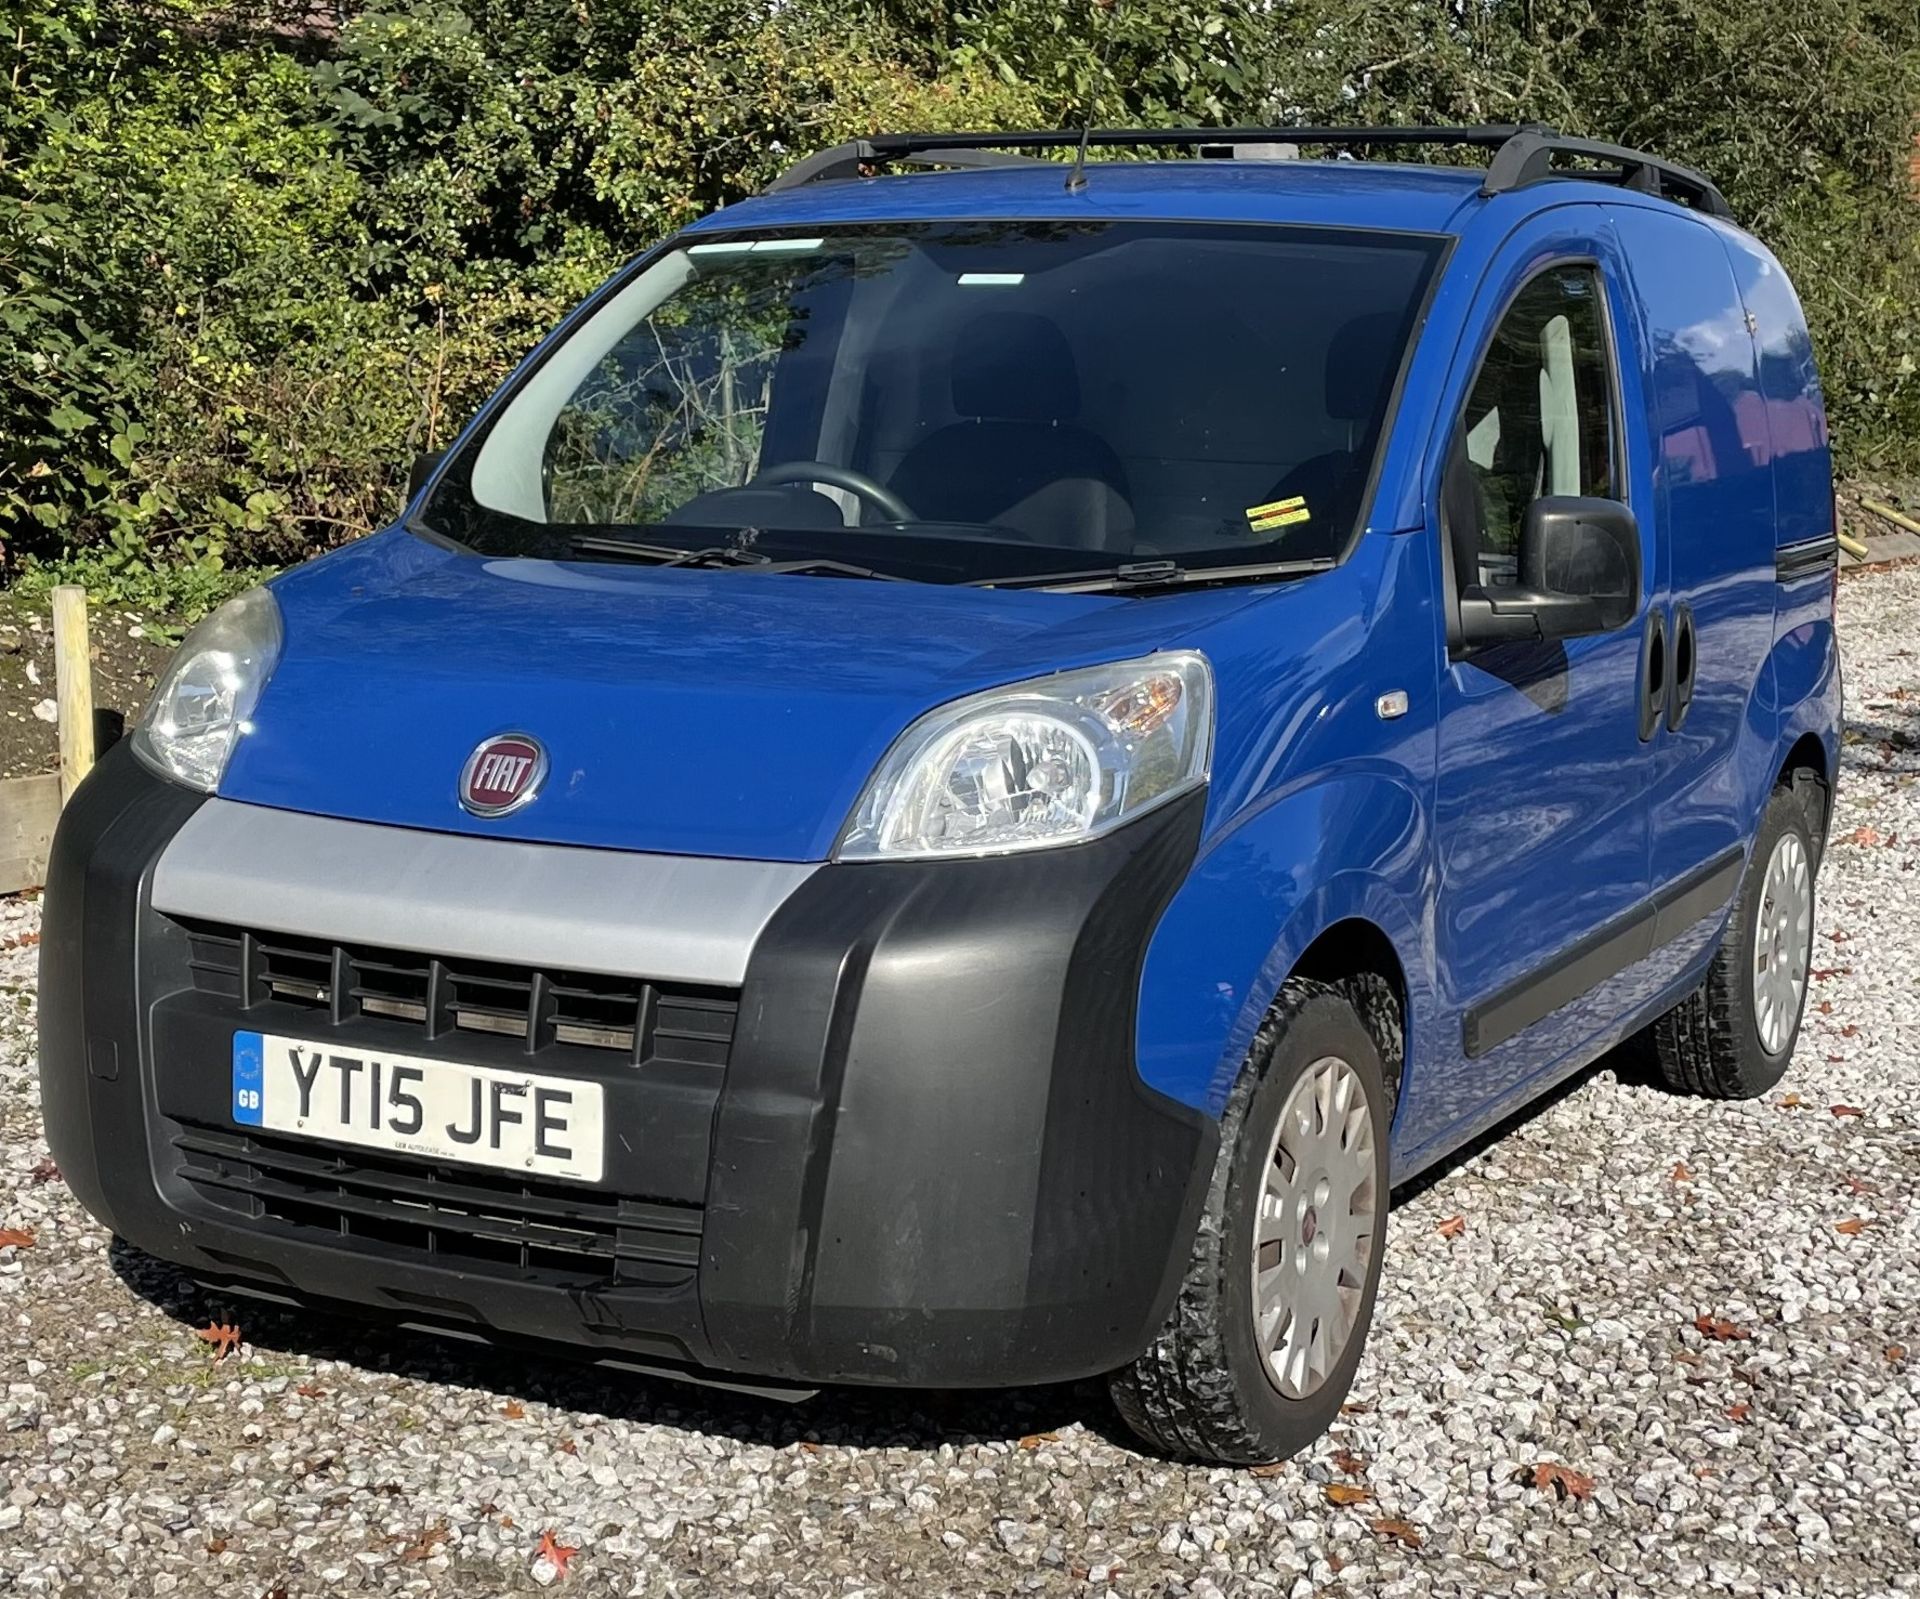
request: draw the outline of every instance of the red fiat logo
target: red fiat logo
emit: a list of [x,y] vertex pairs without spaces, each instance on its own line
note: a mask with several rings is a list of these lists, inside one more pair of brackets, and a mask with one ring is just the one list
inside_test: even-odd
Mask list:
[[461,775],[459,794],[461,805],[474,815],[486,817],[504,815],[533,800],[547,771],[548,756],[539,742],[527,734],[506,732],[483,741],[468,758]]

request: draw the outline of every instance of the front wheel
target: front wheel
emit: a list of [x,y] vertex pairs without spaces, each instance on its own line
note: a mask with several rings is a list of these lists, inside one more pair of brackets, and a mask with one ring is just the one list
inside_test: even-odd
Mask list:
[[1257,1036],[1221,1122],[1221,1145],[1191,1261],[1168,1320],[1144,1354],[1110,1380],[1117,1410],[1138,1435],[1164,1453],[1210,1462],[1253,1465],[1289,1456],[1313,1442],[1336,1417],[1360,1359],[1379,1281],[1388,1209],[1389,1095],[1377,1046],[1344,996],[1325,984],[1289,981]]

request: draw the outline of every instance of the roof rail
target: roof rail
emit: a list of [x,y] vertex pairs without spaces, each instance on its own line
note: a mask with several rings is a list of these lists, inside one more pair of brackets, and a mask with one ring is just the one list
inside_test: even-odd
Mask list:
[[[1554,178],[1577,178],[1620,185],[1675,200],[1714,216],[1731,217],[1731,209],[1715,184],[1696,171],[1626,147],[1569,137],[1538,123],[1455,126],[1359,126],[1096,129],[1084,136],[1089,146],[1205,149],[1257,144],[1330,145],[1351,148],[1413,144],[1458,145],[1494,151],[1480,193],[1491,196]],[[788,168],[762,191],[772,193],[815,182],[859,177],[889,163],[968,168],[1047,164],[1011,151],[1078,147],[1083,133],[1065,129],[1005,132],[877,134],[818,152]],[[1555,164],[1568,159],[1596,163],[1588,168]]]

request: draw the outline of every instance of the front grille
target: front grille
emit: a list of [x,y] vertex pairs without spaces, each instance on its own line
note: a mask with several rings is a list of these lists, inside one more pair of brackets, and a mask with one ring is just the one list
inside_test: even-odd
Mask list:
[[431,956],[213,924],[187,923],[190,969],[196,989],[234,1000],[244,1008],[272,1000],[324,1013],[333,1026],[362,1016],[414,1025],[425,1042],[464,1031],[518,1037],[532,1054],[557,1046],[617,1053],[642,1066],[656,1061],[723,1070],[727,1062],[738,1006],[738,991]]
[[181,1158],[176,1172],[206,1201],[248,1217],[298,1229],[319,1241],[410,1256],[423,1262],[572,1286],[681,1281],[698,1266],[702,1213],[699,1207],[640,1201],[587,1188],[360,1150],[342,1153],[319,1143],[187,1125],[172,1140]]

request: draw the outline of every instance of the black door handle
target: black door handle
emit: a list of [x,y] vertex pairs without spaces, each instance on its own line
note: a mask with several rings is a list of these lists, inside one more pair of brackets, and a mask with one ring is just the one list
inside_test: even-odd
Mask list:
[[1697,673],[1697,658],[1695,625],[1690,606],[1683,604],[1676,605],[1674,612],[1672,654],[1670,677],[1671,684],[1666,707],[1666,725],[1669,731],[1677,731],[1685,720],[1692,699]]
[[1639,739],[1644,742],[1650,739],[1659,723],[1668,693],[1668,671],[1664,612],[1650,607],[1645,623],[1640,655],[1640,684]]

